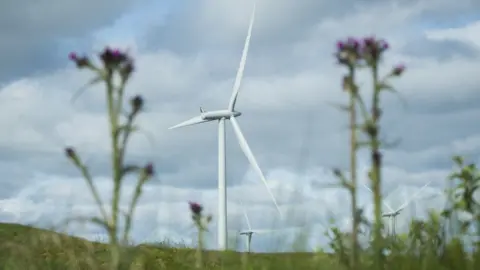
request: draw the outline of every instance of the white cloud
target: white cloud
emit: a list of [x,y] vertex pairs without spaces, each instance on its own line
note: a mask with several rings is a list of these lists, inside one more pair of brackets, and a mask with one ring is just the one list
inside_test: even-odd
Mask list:
[[477,34],[480,29],[480,21],[475,21],[463,27],[434,30],[427,31],[426,35],[430,38],[435,39],[442,40],[449,39],[456,40],[469,43],[476,46],[480,46],[480,39]]

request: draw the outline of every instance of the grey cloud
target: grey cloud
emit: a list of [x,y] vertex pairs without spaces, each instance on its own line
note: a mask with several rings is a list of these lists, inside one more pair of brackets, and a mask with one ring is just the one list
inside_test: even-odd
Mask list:
[[[171,14],[167,23],[160,27],[156,26],[151,31],[149,45],[153,48],[167,48],[178,53],[195,53],[200,48],[202,49],[235,44],[241,44],[244,37],[253,1],[234,1],[222,4],[215,1],[205,0],[197,1],[175,14]],[[254,29],[257,49],[263,52],[267,52],[274,46],[281,44],[286,44],[305,37],[318,21],[333,18],[343,18],[356,11],[359,6],[354,5],[358,2],[348,0],[339,2],[308,0],[300,2],[288,0],[264,1],[257,3],[256,25]],[[376,5],[379,1],[362,1],[363,9]],[[175,35],[175,39],[170,38]]]
[[422,37],[413,38],[408,41],[403,51],[408,55],[424,57],[431,57],[439,61],[445,61],[453,57],[458,56],[466,58],[478,58],[479,54],[479,50],[471,45],[459,41],[447,40],[430,40],[424,36]]
[[[2,35],[2,42],[0,46],[0,58],[3,62],[0,66],[0,81],[10,80],[15,77],[21,77],[44,72],[60,66],[65,60],[65,55],[61,56],[58,52],[61,48],[61,42],[70,39],[85,38],[91,31],[111,23],[121,15],[142,1],[132,1],[128,0],[116,1],[57,1],[20,1],[8,0],[0,2],[0,31]],[[75,43],[83,45],[80,40]]]

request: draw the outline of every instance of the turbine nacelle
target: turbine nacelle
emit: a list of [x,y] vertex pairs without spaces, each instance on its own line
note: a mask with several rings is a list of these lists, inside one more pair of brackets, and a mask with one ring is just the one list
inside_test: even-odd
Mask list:
[[233,117],[237,117],[241,115],[241,113],[239,112],[226,110],[208,111],[208,112],[201,109],[201,118],[204,120],[210,120],[208,121],[215,120],[219,120],[223,118],[225,119],[229,119]]
[[384,217],[394,217],[400,214],[400,211],[404,209],[400,209],[394,212],[388,212],[381,215]]

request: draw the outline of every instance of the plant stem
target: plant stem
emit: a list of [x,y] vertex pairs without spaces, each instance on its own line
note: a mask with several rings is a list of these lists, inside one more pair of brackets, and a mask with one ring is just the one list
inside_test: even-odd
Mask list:
[[381,232],[382,228],[381,199],[381,161],[380,144],[378,136],[379,132],[379,121],[380,115],[379,100],[380,88],[379,88],[377,64],[375,62],[372,66],[373,88],[374,86],[371,114],[372,123],[370,128],[373,129],[369,132],[371,143],[371,151],[372,169],[370,177],[371,177],[373,194],[374,198],[375,234],[374,242],[376,259],[375,258],[376,269],[380,270],[384,269],[383,258],[383,244]]
[[355,71],[353,67],[350,67],[350,100],[349,104],[350,120],[350,130],[351,134],[350,143],[350,163],[351,197],[351,206],[353,218],[352,231],[352,246],[351,269],[357,269],[358,263],[358,224],[359,222],[357,212],[357,179],[356,175],[357,169],[357,159],[356,155],[357,149],[357,119],[356,104],[357,88],[355,82]]
[[203,229],[200,225],[199,227],[198,236],[198,243],[196,253],[196,267],[197,269],[201,269],[203,264],[202,252],[203,248]]
[[140,179],[137,183],[134,193],[134,195],[130,204],[129,209],[126,215],[125,228],[124,227],[123,241],[126,245],[129,237],[129,233],[131,228],[134,211],[135,209],[141,194],[141,191],[144,180]]
[[118,109],[115,105],[114,90],[114,86],[112,82],[112,72],[109,70],[107,77],[107,101],[111,135],[112,151],[112,166],[113,182],[112,211],[111,229],[110,236],[110,242],[112,250],[112,269],[118,269],[120,265],[120,249],[118,241],[118,221],[121,180],[121,161],[119,157],[118,138]]

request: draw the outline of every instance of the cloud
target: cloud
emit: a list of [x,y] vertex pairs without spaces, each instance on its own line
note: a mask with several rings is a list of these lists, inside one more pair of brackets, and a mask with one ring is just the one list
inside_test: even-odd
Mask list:
[[[347,115],[330,105],[347,101],[339,82],[344,70],[335,65],[332,55],[335,41],[344,36],[374,34],[386,38],[392,45],[382,67],[383,74],[400,61],[407,65],[405,76],[392,82],[401,95],[385,95],[382,136],[392,142],[401,139],[398,145],[384,151],[385,161],[383,191],[393,208],[403,204],[403,194],[410,194],[431,180],[426,196],[445,187],[445,178],[452,166],[450,155],[464,154],[474,161],[479,161],[479,130],[474,124],[478,115],[476,70],[480,67],[478,47],[465,39],[439,38],[418,25],[422,22],[466,11],[466,0],[453,7],[446,1],[434,7],[423,2],[373,1],[363,5],[315,1],[296,2],[284,0],[260,2],[244,81],[237,105],[242,114],[239,123],[288,220],[280,221],[263,185],[250,169],[231,129],[227,127],[229,227],[234,230],[245,229],[242,207],[246,206],[253,227],[261,229],[276,227],[289,231],[288,237],[293,239],[297,228],[306,225],[313,227],[311,244],[327,242],[321,231],[332,215],[345,230],[350,222],[348,194],[344,190],[324,188],[326,184],[336,182],[330,171],[336,167],[348,172],[348,140]],[[154,162],[158,174],[146,187],[136,217],[133,235],[135,241],[192,238],[187,204],[189,200],[200,201],[215,218],[217,206],[217,132],[214,122],[171,131],[166,128],[198,114],[200,105],[207,110],[223,109],[229,99],[251,8],[250,1],[205,1],[187,5],[169,5],[162,22],[144,19],[140,30],[143,34],[126,31],[126,23],[111,23],[116,19],[130,21],[119,16],[125,9],[115,9],[94,14],[90,25],[72,24],[50,26],[68,14],[52,15],[41,26],[50,29],[44,35],[67,35],[71,28],[86,36],[75,48],[87,48],[90,53],[107,43],[133,49],[137,71],[129,86],[128,95],[141,93],[146,99],[146,110],[139,120],[140,132],[134,136],[128,154],[130,162]],[[109,201],[110,184],[108,131],[106,124],[104,91],[100,85],[88,89],[73,103],[71,98],[90,76],[87,72],[79,72],[69,63],[62,63],[49,73],[20,77],[1,87],[0,94],[1,122],[6,132],[0,133],[0,167],[7,188],[0,193],[1,220],[28,223],[33,222],[43,226],[59,222],[68,216],[97,214],[97,210],[79,174],[63,155],[63,146],[75,146],[91,168],[105,201]],[[405,230],[408,218],[415,214],[425,216],[426,209],[440,209],[445,204],[440,198],[406,209],[399,230]],[[278,234],[261,235],[254,240],[254,250],[273,250]],[[71,233],[97,239],[103,234],[99,229],[74,227]],[[359,174],[361,183],[367,183],[368,153],[361,151]],[[368,72],[360,72],[359,77],[363,93],[368,94],[370,85]],[[369,213],[370,193],[362,188],[359,202]],[[216,226],[212,224],[207,243],[214,249]],[[123,200],[125,204],[134,183],[128,179]],[[132,8],[130,18],[142,17],[143,12]],[[83,13],[79,9],[75,14],[79,21]]]
[[89,34],[99,28],[113,23],[120,16],[132,9],[136,9],[141,4],[149,3],[149,1],[138,1],[123,0],[119,1],[36,1],[31,1],[27,4],[13,1],[5,1],[0,4],[0,30],[3,42],[0,46],[0,57],[4,63],[9,63],[0,67],[0,81],[26,76],[37,73],[43,73],[59,67],[64,58],[59,52],[67,53],[62,43],[72,43],[69,41],[76,40],[76,47],[89,38]]

